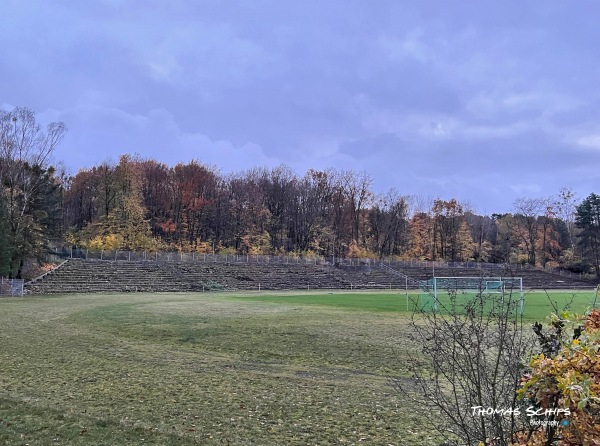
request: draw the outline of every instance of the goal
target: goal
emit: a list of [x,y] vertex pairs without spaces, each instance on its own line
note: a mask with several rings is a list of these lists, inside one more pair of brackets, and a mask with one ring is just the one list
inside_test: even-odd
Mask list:
[[0,277],[0,296],[23,296],[24,282],[22,279],[9,279]]
[[524,298],[522,278],[518,277],[507,278],[503,277],[435,277],[419,282],[420,293],[419,298],[419,305],[421,309],[428,311],[437,311],[446,310],[457,311],[464,307],[476,297],[482,298],[493,309],[498,300],[502,302],[506,296],[512,296],[511,300],[516,301],[519,312],[523,315],[524,305]]

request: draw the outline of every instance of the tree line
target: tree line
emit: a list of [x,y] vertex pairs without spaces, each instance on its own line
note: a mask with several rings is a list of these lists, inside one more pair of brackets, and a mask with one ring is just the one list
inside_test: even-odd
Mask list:
[[463,201],[405,195],[394,189],[381,193],[374,192],[374,179],[369,173],[349,170],[310,170],[300,176],[284,165],[273,168],[255,167],[242,172],[223,174],[216,168],[194,160],[173,166],[137,156],[122,155],[116,163],[104,162],[70,176],[50,165],[52,153],[66,132],[64,123],[52,123],[43,130],[30,109],[18,108],[11,111],[0,111],[0,275],[18,276],[26,258],[40,258],[49,247],[68,245],[93,250],[173,250],[203,253],[276,254],[292,253],[342,257],[365,256],[454,261],[514,262],[543,266],[558,266],[581,272],[594,271],[600,278],[600,198],[595,193],[580,202],[568,188],[549,198],[518,198],[511,213],[478,215]]

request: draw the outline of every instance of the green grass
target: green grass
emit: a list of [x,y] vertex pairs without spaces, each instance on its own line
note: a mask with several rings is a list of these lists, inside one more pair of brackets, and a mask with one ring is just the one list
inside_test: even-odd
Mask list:
[[525,309],[524,316],[528,319],[541,321],[556,310],[561,311],[566,310],[572,312],[583,313],[587,311],[595,305],[596,307],[600,306],[600,296],[597,297],[595,291],[591,290],[555,291],[534,291],[530,290],[525,292]]
[[[420,351],[406,340],[410,313],[406,312],[406,297],[401,292],[349,293],[296,292],[274,293],[128,294],[80,295],[0,299],[0,445],[112,445],[116,444],[195,445],[305,445],[312,444],[435,445],[441,442],[430,433],[424,415],[416,411],[412,402],[390,386],[390,377],[406,375],[407,354]],[[528,293],[525,306],[530,316],[550,313],[545,293]],[[570,293],[551,293],[559,306],[568,300]]]
[[[405,292],[393,291],[363,292],[359,291],[345,292],[340,291],[323,293],[322,291],[306,292],[299,293],[294,291],[289,292],[248,294],[236,296],[232,299],[248,301],[255,301],[286,304],[316,305],[326,307],[334,307],[339,309],[364,311],[373,312],[403,312],[407,310],[407,301]],[[410,310],[414,307],[413,300],[418,297],[418,293],[410,290],[408,302]]]
[[[308,305],[316,305],[324,307],[333,307],[350,311],[389,312],[413,312],[420,301],[418,291],[408,291],[408,303],[405,291],[395,291],[363,292],[359,291],[349,292],[334,292],[324,293],[317,291],[310,293],[305,292],[301,293],[291,291],[284,293],[262,293],[240,295],[232,298],[237,300]],[[524,291],[524,318],[528,320],[542,320],[546,318],[557,309],[561,311],[565,309],[582,313],[588,310],[594,303],[596,299],[595,291],[591,290],[541,291],[528,290]],[[440,293],[442,303],[448,302],[448,293]],[[600,296],[595,304],[600,306]]]

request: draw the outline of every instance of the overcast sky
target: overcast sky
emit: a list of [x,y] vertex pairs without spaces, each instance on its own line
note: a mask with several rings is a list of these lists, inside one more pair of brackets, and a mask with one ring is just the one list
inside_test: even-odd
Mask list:
[[402,193],[467,201],[480,213],[510,211],[515,198],[555,195],[563,186],[572,188],[581,200],[592,192],[600,193],[600,4],[594,0],[568,1],[484,0],[471,1],[329,0],[212,0],[1,0],[0,5],[0,107],[25,106],[36,110],[40,122],[64,121],[70,130],[56,154],[72,172],[132,152],[170,164],[193,159],[218,167],[223,173],[284,163],[301,175],[309,168],[366,170],[373,175],[375,191],[384,192],[392,186]]

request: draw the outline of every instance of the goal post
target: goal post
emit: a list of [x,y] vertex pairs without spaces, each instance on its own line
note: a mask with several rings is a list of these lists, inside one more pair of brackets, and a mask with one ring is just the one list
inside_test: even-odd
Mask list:
[[505,295],[516,296],[518,299],[518,310],[522,316],[524,309],[524,297],[522,277],[434,277],[433,278],[419,282],[420,294],[419,298],[421,309],[428,311],[439,311],[440,307],[444,307],[450,304],[454,306],[464,304],[470,299],[476,296],[486,298],[491,302],[498,297],[503,301]]
[[505,286],[505,281],[503,280],[486,280],[485,282],[485,286],[483,290],[483,292],[490,293],[496,293],[500,294],[504,292]]
[[9,279],[0,277],[0,297],[5,296],[3,297],[10,296],[23,296],[24,292],[24,280],[20,279]]

